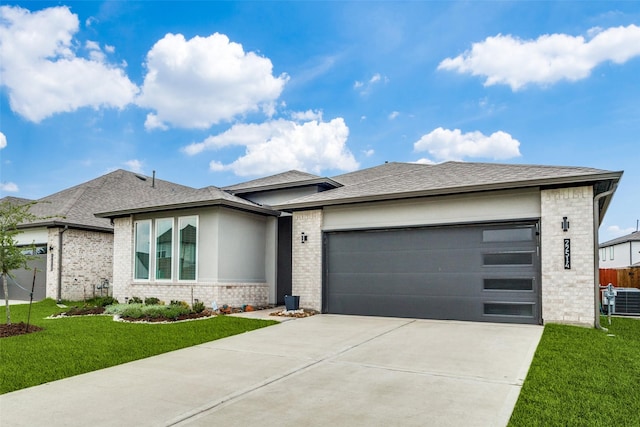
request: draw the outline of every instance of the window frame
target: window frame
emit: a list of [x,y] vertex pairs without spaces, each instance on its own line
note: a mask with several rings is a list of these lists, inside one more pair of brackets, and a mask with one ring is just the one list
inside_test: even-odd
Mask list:
[[[133,260],[132,258],[133,266],[133,281],[138,282],[151,282],[152,263],[152,259],[151,255],[152,251],[152,237],[153,223],[151,219],[146,219],[144,220],[138,220],[134,221],[133,238]],[[148,224],[148,236],[147,243],[148,255],[147,276],[146,278],[138,277],[137,264],[138,233],[138,229],[141,224]]]
[[[175,226],[175,217],[164,217],[154,219],[154,232],[153,239],[154,245],[153,249],[154,257],[154,269],[153,267],[154,274],[153,279],[158,282],[164,282],[173,281],[174,273],[174,264]],[[160,225],[165,221],[170,221],[171,225],[171,241],[169,246],[170,250],[170,270],[168,278],[158,278],[159,259],[158,248],[159,247],[158,240],[160,235],[158,230]]]
[[[195,282],[198,280],[199,252],[199,215],[189,215],[187,216],[183,216],[177,217],[178,220],[176,246],[177,244],[177,254],[176,258],[177,270],[177,282]],[[195,259],[194,266],[194,278],[182,279],[182,272],[180,264],[182,247],[181,233],[183,221],[184,222],[194,219],[196,231],[195,236],[195,251],[194,255]]]

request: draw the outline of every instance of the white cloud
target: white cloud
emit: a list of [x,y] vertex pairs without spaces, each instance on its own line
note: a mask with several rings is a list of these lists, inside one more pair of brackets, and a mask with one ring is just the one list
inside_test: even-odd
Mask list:
[[6,147],[7,145],[7,139],[4,133],[2,132],[0,132],[0,149],[2,149]]
[[375,150],[373,149],[369,149],[367,150],[363,150],[363,155],[364,153],[365,157],[370,157],[374,155],[375,154]]
[[431,165],[436,164],[435,162],[427,158],[421,158],[416,161],[412,163],[420,164],[424,164]]
[[153,46],[147,55],[146,62],[147,71],[141,93],[137,100],[138,105],[155,110],[158,122],[171,124],[178,127],[206,129],[217,123],[230,120],[239,115],[262,110],[269,114],[273,109],[273,102],[279,97],[288,78],[285,73],[275,78],[272,74],[272,64],[269,59],[252,52],[245,52],[241,44],[232,42],[223,34],[216,33],[208,37],[197,37],[187,40],[180,34],[167,34]]
[[633,25],[606,29],[596,28],[587,31],[590,39],[586,40],[581,36],[572,36],[564,34],[544,35],[535,40],[524,40],[508,35],[498,35],[473,44],[471,49],[454,58],[447,58],[439,64],[438,69],[449,70],[486,77],[485,86],[500,84],[507,84],[515,91],[528,84],[550,85],[562,80],[575,81],[588,77],[593,68],[606,61],[622,64],[631,58],[640,55],[640,27]]
[[78,32],[79,24],[77,15],[71,13],[67,7],[55,7],[33,12],[19,7],[1,6],[0,11],[0,51],[2,51],[2,67],[0,67],[0,81],[8,90],[11,109],[29,121],[38,122],[56,113],[74,111],[82,107],[111,107],[122,108],[132,101],[138,89],[127,77],[122,69],[116,66],[104,64],[101,50],[90,49],[89,60],[75,55],[74,48],[79,44],[73,37]]
[[292,118],[297,121],[303,121],[316,120],[320,121],[322,120],[323,112],[320,110],[308,110],[304,112],[293,112],[291,115]]
[[637,230],[633,227],[623,228],[617,225],[607,226],[607,230],[610,234],[616,236],[613,238],[627,235]]
[[496,160],[507,159],[520,156],[519,148],[520,142],[507,133],[499,130],[488,137],[478,131],[463,134],[459,129],[450,130],[439,127],[428,134],[422,136],[419,141],[414,143],[414,151],[425,151],[438,160],[461,160],[465,158],[490,158]]
[[0,184],[0,191],[9,192],[18,192],[19,190],[18,185],[12,182],[3,182],[1,183]]
[[367,95],[372,91],[373,87],[381,83],[388,83],[389,81],[388,77],[383,76],[379,73],[375,73],[369,80],[365,81],[358,81],[354,82],[353,89],[358,90],[361,95]]
[[166,130],[169,128],[167,125],[158,119],[157,115],[156,115],[152,113],[148,113],[144,125],[147,130],[156,130],[154,129]]
[[389,114],[388,118],[390,119],[388,120],[393,120],[399,116],[401,114],[397,111],[393,111],[393,112]]
[[229,170],[240,176],[273,174],[287,170],[294,169],[318,173],[325,169],[334,169],[348,171],[357,169],[358,164],[346,146],[349,130],[342,118],[336,118],[327,123],[314,120],[301,123],[281,119],[258,124],[236,124],[224,133],[209,137],[202,142],[184,147],[183,151],[192,156],[207,150],[214,150],[229,146],[246,146],[245,154],[229,164],[223,164],[217,161],[211,161],[210,170],[215,171]]
[[129,170],[133,172],[140,173],[142,172],[142,166],[143,166],[142,162],[136,159],[132,159],[125,162],[125,164]]

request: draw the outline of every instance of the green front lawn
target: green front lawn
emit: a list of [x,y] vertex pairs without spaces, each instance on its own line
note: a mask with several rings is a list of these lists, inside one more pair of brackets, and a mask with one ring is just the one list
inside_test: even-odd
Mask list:
[[510,421],[509,426],[640,426],[640,320],[629,318],[612,318],[612,325],[608,325],[606,318],[602,318],[602,325],[609,328],[609,333],[594,329],[552,324],[546,326]]
[[[56,319],[44,319],[49,315],[66,310],[57,307],[52,299],[33,304],[30,323],[42,327],[43,331],[0,339],[0,394],[124,363],[218,339],[275,324],[275,321],[255,320],[236,317],[220,316],[208,319],[170,324],[138,324],[115,322],[108,316],[90,316]],[[28,305],[12,305],[11,310],[12,323],[16,323],[27,320]],[[0,322],[6,323],[5,308],[0,306]]]

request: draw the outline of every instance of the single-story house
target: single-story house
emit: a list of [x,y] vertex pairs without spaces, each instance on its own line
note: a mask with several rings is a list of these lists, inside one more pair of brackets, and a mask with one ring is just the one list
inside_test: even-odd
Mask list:
[[220,189],[215,187],[179,192],[98,212],[97,217],[110,219],[114,225],[113,295],[120,300],[135,296],[233,305],[277,303],[285,293],[300,296],[300,306],[328,313],[541,324],[545,321],[594,325],[597,311],[597,230],[623,173],[590,168],[448,162],[434,165],[392,163],[328,178],[292,171]]
[[[111,286],[113,269],[113,226],[109,219],[98,218],[93,214],[122,203],[142,202],[152,197],[165,196],[192,189],[188,187],[122,170],[117,170],[92,180],[42,198],[30,208],[30,212],[44,219],[19,225],[21,233],[16,236],[19,245],[24,246],[26,250],[35,245],[37,259],[31,262],[28,270],[19,270],[12,272],[21,288],[9,281],[9,299],[28,300],[33,278],[33,266],[37,269],[33,300],[37,301],[45,298],[78,300],[111,291],[103,285]],[[33,200],[11,197],[5,197],[0,200],[14,204],[25,204]],[[0,297],[5,298],[1,286]]]

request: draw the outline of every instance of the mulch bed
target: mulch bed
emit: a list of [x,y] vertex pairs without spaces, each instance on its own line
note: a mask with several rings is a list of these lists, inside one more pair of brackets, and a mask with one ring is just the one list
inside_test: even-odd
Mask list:
[[0,324],[0,338],[15,336],[39,331],[44,329],[34,325],[29,325],[28,331],[25,322],[18,322],[20,323],[4,324]]

